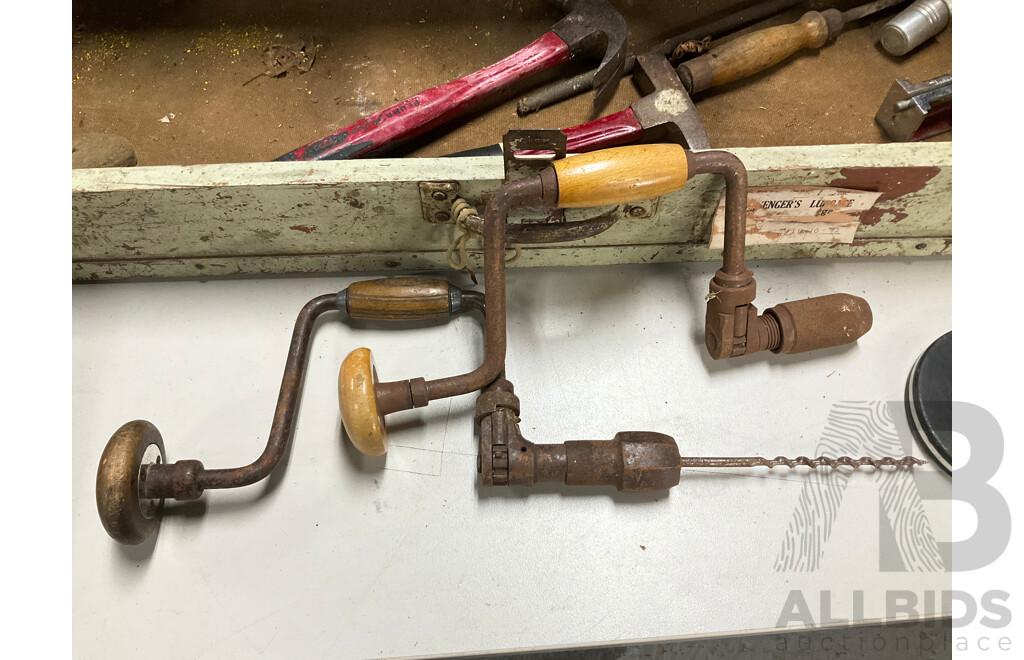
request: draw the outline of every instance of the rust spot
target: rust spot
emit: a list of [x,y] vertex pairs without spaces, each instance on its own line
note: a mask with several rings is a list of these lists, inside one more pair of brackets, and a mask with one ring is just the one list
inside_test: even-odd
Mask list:
[[[829,182],[830,186],[873,191],[883,193],[877,203],[895,200],[906,195],[921,191],[929,181],[939,174],[941,168],[933,166],[927,167],[916,167],[866,168],[843,168],[840,173],[842,177]],[[860,220],[862,225],[877,225],[886,213],[892,216],[889,221],[895,224],[907,217],[907,213],[894,209],[882,209],[875,207],[862,213]]]
[[290,229],[308,234],[316,230],[318,226],[295,225],[290,227]]
[[389,260],[384,262],[384,265],[389,268],[396,268],[400,266],[400,262],[391,260]]

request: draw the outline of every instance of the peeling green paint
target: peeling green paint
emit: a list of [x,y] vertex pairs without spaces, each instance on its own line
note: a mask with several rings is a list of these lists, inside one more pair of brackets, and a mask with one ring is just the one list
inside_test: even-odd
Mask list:
[[[418,181],[459,180],[463,197],[483,209],[483,195],[501,185],[501,158],[460,159],[392,159],[298,163],[260,163],[114,169],[73,170],[73,280],[167,277],[211,277],[244,274],[318,273],[375,270],[418,270],[446,268],[445,251],[456,234],[453,225],[427,223],[421,218]],[[748,247],[750,259],[858,257],[908,257],[952,254],[952,150],[950,142],[916,144],[864,145],[730,149],[747,164],[751,186],[829,185],[850,168],[938,168],[920,188],[880,203],[881,220],[873,225],[862,225],[852,245],[813,243]],[[604,233],[572,244],[525,247],[516,266],[552,266],[717,260],[721,252],[706,248],[712,217],[724,184],[718,176],[696,176],[684,189],[660,199],[649,218],[624,217]],[[607,208],[567,211],[567,220],[579,220],[605,212]],[[541,213],[518,213],[511,221],[540,221]]]

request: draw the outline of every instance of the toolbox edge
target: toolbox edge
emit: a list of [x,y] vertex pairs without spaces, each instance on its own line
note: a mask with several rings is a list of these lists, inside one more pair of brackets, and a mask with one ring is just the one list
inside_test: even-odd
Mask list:
[[[72,277],[74,281],[341,272],[371,270],[420,270],[446,267],[445,252],[457,232],[452,224],[431,224],[422,219],[418,181],[457,181],[467,202],[480,205],[483,194],[497,188],[503,175],[501,157],[476,158],[386,159],[297,163],[255,163],[78,170],[72,171]],[[864,221],[851,244],[809,243],[748,247],[749,258],[893,257],[947,255],[952,254],[952,143],[931,143],[750,148],[727,149],[746,163],[752,186],[813,185],[886,189],[873,217]],[[683,190],[661,198],[644,217],[624,218],[603,234],[580,242],[525,247],[517,266],[558,266],[705,260],[717,258],[718,251],[706,248],[710,225],[722,184],[707,176]]]

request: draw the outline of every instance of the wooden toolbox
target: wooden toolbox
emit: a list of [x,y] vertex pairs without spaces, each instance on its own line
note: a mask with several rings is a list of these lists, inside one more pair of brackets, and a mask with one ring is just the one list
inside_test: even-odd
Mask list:
[[[366,8],[230,2],[199,8],[169,4],[97,15],[83,7],[73,49],[73,132],[119,133],[135,145],[139,167],[72,171],[72,276],[75,281],[123,279],[446,268],[449,249],[461,233],[452,222],[440,222],[421,184],[446,183],[453,195],[477,207],[506,177],[502,157],[442,158],[444,154],[497,142],[508,129],[569,127],[593,118],[590,92],[520,119],[513,110],[518,97],[544,81],[532,79],[488,101],[480,108],[376,159],[271,164],[271,159],[404,97],[491,64],[537,37],[559,19],[558,9],[539,1],[497,3],[399,2]],[[713,146],[734,152],[747,164],[753,191],[815,197],[823,188],[870,192],[863,210],[809,233],[797,224],[796,237],[751,220],[749,258],[950,256],[952,239],[952,133],[918,143],[888,143],[873,117],[895,78],[923,81],[951,71],[951,27],[907,57],[893,58],[877,46],[878,31],[891,12],[855,24],[822,50],[806,52],[756,77],[694,97]],[[681,191],[636,205],[568,211],[565,220],[580,219],[611,211],[615,222],[603,233],[580,241],[523,247],[515,267],[716,260],[712,229],[724,182],[702,175]],[[677,3],[614,3],[629,22],[631,52],[638,52],[701,21],[754,3],[721,0]],[[261,53],[268,45],[299,39],[317,52],[310,71],[248,81],[263,68]],[[603,113],[626,108],[640,96],[627,76]],[[803,9],[791,10],[756,25],[762,27],[796,21]],[[546,77],[551,80],[586,68],[573,64]],[[519,222],[544,222],[543,212],[514,217]],[[479,246],[472,237],[467,244],[471,262]]]

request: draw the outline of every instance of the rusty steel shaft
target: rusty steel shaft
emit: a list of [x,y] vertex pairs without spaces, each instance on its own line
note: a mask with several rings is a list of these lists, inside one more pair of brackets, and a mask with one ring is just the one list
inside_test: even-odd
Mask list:
[[753,457],[681,457],[680,464],[682,468],[737,468],[766,467],[770,469],[781,466],[792,468],[803,466],[814,468],[823,467],[834,469],[841,467],[859,468],[868,467],[879,469],[883,467],[910,468],[927,464],[927,462],[910,456],[900,458],[886,457],[876,459],[868,457],[854,458],[845,455],[834,458],[821,456],[814,458],[799,456],[793,459],[780,456],[771,459],[755,456]]

